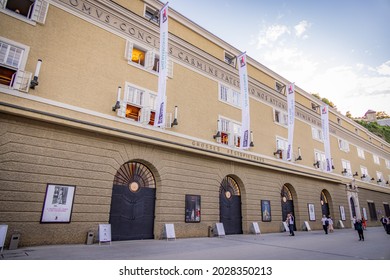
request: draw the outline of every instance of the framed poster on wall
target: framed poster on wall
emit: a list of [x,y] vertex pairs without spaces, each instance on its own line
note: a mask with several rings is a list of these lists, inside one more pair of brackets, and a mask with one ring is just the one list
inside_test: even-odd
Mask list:
[[270,222],[272,220],[271,211],[270,200],[261,200],[261,205],[262,221],[265,222]]
[[345,215],[345,211],[344,206],[339,206],[340,212],[340,217],[342,221],[345,221],[346,219]]
[[185,222],[188,223],[199,223],[201,220],[201,204],[200,195],[186,195],[185,198]]
[[41,223],[70,223],[73,204],[75,192],[75,186],[64,185],[48,184],[46,189],[46,193],[41,217]]
[[309,219],[311,221],[315,221],[316,219],[315,215],[315,211],[314,204],[308,203],[308,207]]

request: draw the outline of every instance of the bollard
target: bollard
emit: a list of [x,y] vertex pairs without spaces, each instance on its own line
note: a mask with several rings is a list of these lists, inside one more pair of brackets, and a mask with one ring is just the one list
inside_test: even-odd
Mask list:
[[90,231],[87,233],[87,245],[92,245],[94,240],[94,232]]
[[18,233],[14,234],[12,234],[9,246],[9,250],[14,250],[18,248],[18,246],[20,238],[20,234]]

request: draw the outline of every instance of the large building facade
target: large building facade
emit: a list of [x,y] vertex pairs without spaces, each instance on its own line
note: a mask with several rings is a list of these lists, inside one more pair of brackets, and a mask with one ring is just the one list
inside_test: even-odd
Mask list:
[[323,214],[332,216],[336,224],[351,227],[352,216],[366,217],[368,226],[378,226],[380,215],[390,215],[390,145],[332,108],[329,113],[332,172],[324,172],[324,145],[319,106],[324,104],[295,85],[295,123],[293,160],[287,161],[285,149],[288,137],[286,87],[290,82],[248,56],[251,130],[253,145],[249,150],[238,149],[241,120],[240,87],[235,57],[241,52],[175,11],[173,6],[169,10],[169,50],[167,92],[167,119],[165,128],[154,127],[155,103],[157,92],[160,35],[158,21],[154,16],[164,3],[154,0],[135,1],[81,0],[1,0],[0,8],[0,224],[8,225],[7,244],[13,232],[21,233],[21,246],[44,244],[84,243],[88,232],[93,231],[97,237],[99,224],[111,224],[112,240],[163,238],[164,224],[174,224],[176,237],[208,237],[210,227],[221,221],[227,234],[249,233],[253,222],[258,223],[262,233],[279,232],[288,212],[295,214],[297,230],[301,230],[306,220],[313,230],[323,228],[320,220]]

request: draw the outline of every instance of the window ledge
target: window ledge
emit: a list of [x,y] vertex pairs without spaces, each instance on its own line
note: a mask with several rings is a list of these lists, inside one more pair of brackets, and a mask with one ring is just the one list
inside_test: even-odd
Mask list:
[[0,9],[0,12],[5,14],[22,21],[33,26],[36,26],[36,22],[31,20],[26,17],[22,15],[20,15],[12,11],[5,9]]

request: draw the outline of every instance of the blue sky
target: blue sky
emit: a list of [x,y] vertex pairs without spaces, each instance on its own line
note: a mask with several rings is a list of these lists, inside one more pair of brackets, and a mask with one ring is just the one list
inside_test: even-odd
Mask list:
[[245,51],[251,57],[309,93],[316,93],[331,100],[344,115],[349,110],[354,117],[360,117],[369,109],[390,113],[390,0],[320,0],[314,1],[284,0],[243,0],[239,1],[229,0],[169,0],[170,7],[241,51]]

